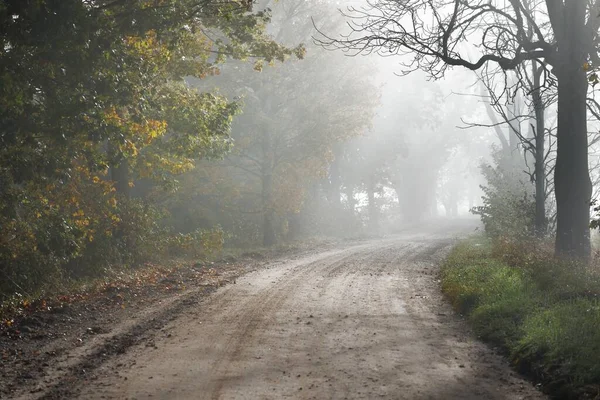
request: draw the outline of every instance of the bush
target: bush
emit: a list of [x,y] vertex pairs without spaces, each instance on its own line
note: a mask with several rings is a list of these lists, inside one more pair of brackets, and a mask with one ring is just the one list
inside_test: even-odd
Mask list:
[[164,216],[159,210],[140,200],[135,200],[120,199],[116,204],[110,221],[105,220],[100,224],[102,228],[96,230],[93,240],[88,240],[79,255],[68,262],[64,267],[70,278],[77,278],[95,276],[100,276],[109,268],[128,268],[159,257],[163,252],[163,243],[170,232],[159,223]]
[[168,253],[172,255],[185,254],[196,257],[203,256],[208,256],[221,251],[225,241],[225,232],[219,227],[210,230],[206,229],[199,229],[193,232],[185,234],[179,233],[167,237],[164,243]]
[[91,174],[88,169],[74,167],[70,177],[62,182],[49,183],[42,189],[40,183],[23,185],[8,184],[0,194],[0,301],[20,294],[32,298],[40,296],[49,289],[56,289],[68,283],[70,279],[102,275],[106,269],[116,266],[125,267],[143,262],[156,253],[167,232],[160,225],[162,214],[152,207],[140,201],[121,198],[116,194],[111,183]]
[[523,238],[530,237],[535,227],[535,204],[534,191],[530,182],[523,181],[522,165],[516,163],[512,156],[501,151],[495,150],[493,164],[483,164],[480,168],[487,184],[481,187],[484,193],[482,197],[483,205],[472,209],[472,213],[479,216],[488,235],[495,238],[505,236],[516,238]]

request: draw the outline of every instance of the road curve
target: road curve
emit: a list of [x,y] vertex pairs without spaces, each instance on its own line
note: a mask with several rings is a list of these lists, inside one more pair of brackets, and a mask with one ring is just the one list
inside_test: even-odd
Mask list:
[[79,395],[81,399],[375,399],[539,399],[546,398],[508,369],[506,361],[472,337],[463,321],[453,313],[440,294],[437,273],[439,263],[456,236],[468,228],[432,227],[416,232],[408,232],[385,239],[276,262],[265,268],[250,273],[216,292],[169,324],[151,346],[141,345],[103,367],[105,373],[85,387]]

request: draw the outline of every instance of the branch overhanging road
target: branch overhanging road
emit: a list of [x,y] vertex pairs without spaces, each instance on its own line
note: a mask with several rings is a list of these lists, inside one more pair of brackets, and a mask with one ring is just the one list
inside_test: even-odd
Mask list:
[[162,331],[170,334],[158,335],[154,347],[138,346],[101,368],[100,378],[87,384],[78,395],[82,399],[279,399],[283,398],[304,399],[541,399],[546,398],[510,369],[506,360],[475,339],[459,316],[455,315],[440,293],[438,277],[439,264],[457,236],[471,232],[475,225],[463,223],[457,225],[437,224],[384,239],[271,263],[268,267],[247,274],[185,311]]

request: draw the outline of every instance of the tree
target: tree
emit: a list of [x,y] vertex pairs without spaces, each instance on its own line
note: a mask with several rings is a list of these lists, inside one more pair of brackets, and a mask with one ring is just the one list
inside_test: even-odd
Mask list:
[[[496,93],[493,81],[495,77],[487,76],[479,76],[487,112],[492,124],[483,126],[492,127],[500,141],[501,147],[497,156],[498,168],[506,179],[516,180],[511,186],[518,186],[522,179],[520,175],[527,174],[531,183],[535,186],[534,194],[535,198],[535,236],[542,237],[548,233],[548,217],[546,207],[552,188],[552,172],[554,168],[555,142],[555,125],[547,120],[547,109],[555,105],[556,96],[552,87],[544,91],[543,75],[544,69],[535,62],[521,64],[514,74],[503,73],[503,79],[506,83],[500,93]],[[506,134],[502,131],[502,126],[506,126]],[[482,126],[481,124],[469,124],[473,126]]]
[[[193,99],[193,94],[180,87],[174,88],[164,85],[170,82],[179,82],[187,75],[202,77],[218,72],[212,54],[240,57],[256,54],[270,60],[283,57],[291,51],[263,37],[267,14],[253,15],[247,13],[247,7],[234,1],[209,4],[199,8],[197,2],[187,0],[149,1],[34,1],[4,1],[0,6],[1,77],[2,127],[1,137],[3,148],[10,146],[18,159],[11,163],[11,168],[19,168],[12,175],[25,179],[33,174],[48,174],[69,165],[74,156],[82,154],[90,157],[104,154],[107,141],[112,143],[116,159],[136,153],[140,146],[167,133],[167,127],[161,123],[169,118],[169,106],[181,101],[202,107],[211,101],[207,98]],[[213,110],[227,121],[230,117],[216,106]],[[219,38],[211,39],[213,31],[221,32]],[[51,153],[55,147],[61,148],[61,153]],[[195,125],[188,133],[194,133]]]
[[[123,253],[133,249],[132,242],[118,241],[130,232],[138,243],[148,235],[157,218],[143,205],[127,199],[130,186],[135,178],[146,177],[167,181],[191,168],[195,159],[222,155],[230,146],[229,129],[237,104],[213,93],[201,93],[182,83],[185,76],[205,77],[218,74],[220,64],[227,58],[258,57],[266,62],[284,59],[293,54],[301,56],[302,48],[289,49],[275,42],[264,33],[270,16],[266,11],[254,13],[245,1],[147,0],[3,0],[0,5],[0,272],[12,281],[43,282],[86,255],[91,264],[114,255],[112,262],[124,263]],[[3,278],[1,290],[14,285]]]
[[506,153],[500,149],[495,150],[491,164],[482,163],[481,172],[486,181],[481,187],[483,191],[482,205],[475,207],[471,210],[474,214],[479,215],[484,226],[486,233],[492,237],[511,237],[520,240],[533,236],[535,230],[535,202],[533,196],[533,186],[525,180],[525,176],[521,171],[510,168],[510,164],[505,161]]
[[338,184],[345,188],[346,197],[348,208],[351,212],[350,216],[354,217],[355,201],[354,196],[356,192],[366,194],[367,204],[368,230],[372,233],[379,233],[381,216],[385,188],[392,186],[391,177],[395,175],[393,170],[398,158],[406,157],[407,148],[405,142],[404,132],[398,131],[388,134],[380,121],[385,120],[390,116],[384,111],[382,116],[381,112],[376,119],[373,131],[345,142],[339,157],[340,167],[340,178]]
[[[368,62],[351,59],[310,45],[303,60],[291,60],[283,64],[263,64],[229,63],[221,69],[221,74],[192,84],[210,92],[214,87],[229,98],[239,97],[242,108],[240,114],[235,117],[232,126],[232,150],[219,162],[201,162],[199,168],[184,177],[186,184],[178,195],[177,203],[183,207],[205,208],[204,214],[210,217],[212,223],[220,223],[234,234],[236,240],[254,244],[259,241],[268,247],[284,236],[293,236],[298,227],[298,216],[313,213],[313,207],[321,196],[320,183],[326,179],[334,158],[334,151],[341,142],[368,129],[377,99],[378,89],[370,80],[374,71]],[[269,30],[276,39],[286,43],[309,38],[313,28],[309,15],[314,12],[330,23],[328,17],[335,13],[327,4],[319,1],[289,1],[273,3],[273,22]],[[198,193],[190,202],[191,193]]]
[[[312,182],[325,178],[330,164],[333,160],[333,151],[337,143],[363,132],[370,123],[376,90],[361,73],[366,71],[336,55],[324,52],[309,52],[304,60],[288,63],[284,66],[264,69],[261,73],[240,69],[236,71],[247,86],[244,102],[244,111],[234,122],[233,130],[234,148],[221,164],[219,168],[230,168],[245,176],[246,196],[260,200],[259,204],[246,211],[263,215],[263,244],[268,246],[275,243],[277,234],[276,222],[282,217],[297,214],[304,208],[304,202]],[[340,82],[332,78],[339,72],[346,73],[346,79]],[[321,91],[315,91],[313,87],[320,87]]]
[[[503,70],[515,69],[524,62],[534,60],[548,69],[556,77],[558,102],[557,154],[555,173],[555,190],[557,205],[557,232],[555,250],[558,256],[585,258],[590,257],[589,208],[592,188],[588,168],[588,154],[586,104],[588,85],[587,69],[590,64],[598,64],[598,31],[600,24],[600,2],[575,0],[546,0],[533,3],[522,0],[499,1],[423,0],[394,1],[388,0],[374,0],[364,9],[351,9],[353,19],[351,23],[352,31],[349,36],[341,39],[321,38],[320,42],[326,46],[356,52],[374,52],[408,56],[407,70],[422,69],[435,78],[442,77],[448,67],[457,66],[478,70],[485,66],[494,65]],[[479,46],[469,46],[467,40]]]

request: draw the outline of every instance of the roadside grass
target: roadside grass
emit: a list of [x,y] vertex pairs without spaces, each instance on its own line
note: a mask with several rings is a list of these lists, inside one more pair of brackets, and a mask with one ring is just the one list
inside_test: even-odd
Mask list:
[[586,266],[554,260],[547,245],[539,242],[521,243],[499,240],[494,241],[479,235],[467,240],[455,247],[444,264],[441,271],[442,289],[458,312],[466,316],[478,336],[502,349],[519,371],[528,374],[541,383],[545,391],[556,398],[577,399],[600,399],[600,277],[598,273],[598,263]]

